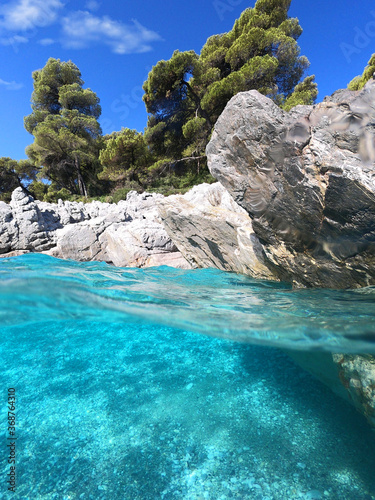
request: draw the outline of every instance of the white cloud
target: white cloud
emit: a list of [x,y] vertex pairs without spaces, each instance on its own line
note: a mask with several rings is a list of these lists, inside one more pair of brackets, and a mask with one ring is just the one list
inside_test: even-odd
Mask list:
[[15,0],[0,7],[0,27],[10,31],[27,31],[39,27],[47,26],[53,24],[56,20],[58,15],[58,11],[64,7],[64,4],[59,0]]
[[14,47],[22,43],[28,43],[28,38],[22,36],[16,35],[14,36],[4,37],[0,37],[0,45],[7,46],[12,46]]
[[0,85],[5,86],[6,89],[9,90],[20,90],[25,85],[15,82],[16,81],[8,82],[1,79],[0,80]]
[[[65,17],[59,18],[60,11],[65,7],[66,0],[10,0],[4,5],[0,5],[0,45],[17,47],[20,43],[27,43],[37,32],[37,28],[41,28],[56,24],[61,24],[61,34],[60,41],[64,47],[79,49],[101,44],[109,46],[114,53],[121,54],[139,53],[151,51],[153,42],[162,40],[159,34],[146,28],[135,20],[127,24],[113,19],[108,16],[99,17],[88,11],[80,11],[68,12]],[[86,8],[92,11],[98,9],[101,5],[98,0],[86,0]],[[44,37],[36,42],[44,47],[57,42],[51,38]]]
[[94,0],[87,0],[85,5],[88,10],[95,11],[99,9],[101,4],[98,1]]
[[111,47],[112,51],[119,54],[124,54],[146,52],[152,49],[151,42],[163,40],[156,32],[149,30],[133,19],[132,24],[124,24],[118,21],[112,20],[109,16],[97,17],[86,11],[77,11],[67,16],[62,19],[63,33],[64,36],[63,43],[65,47],[78,49],[88,47],[93,44],[103,43]]
[[55,43],[56,43],[53,39],[47,38],[39,40],[38,41],[37,43],[43,46],[49,46]]

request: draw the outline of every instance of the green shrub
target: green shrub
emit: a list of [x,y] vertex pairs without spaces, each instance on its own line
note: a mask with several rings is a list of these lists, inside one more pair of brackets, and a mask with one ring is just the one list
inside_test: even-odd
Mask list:
[[50,186],[45,194],[43,198],[43,201],[51,203],[57,203],[60,198],[63,201],[72,200],[73,197],[71,193],[68,189],[64,188],[61,189],[57,191],[51,186]]

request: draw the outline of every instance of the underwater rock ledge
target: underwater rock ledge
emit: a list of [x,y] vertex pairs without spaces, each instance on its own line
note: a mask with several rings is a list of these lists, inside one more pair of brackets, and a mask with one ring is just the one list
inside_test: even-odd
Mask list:
[[319,352],[297,351],[284,350],[298,365],[313,375],[326,385],[336,394],[344,399],[364,415],[371,427],[375,430],[375,357],[372,355],[333,354],[326,352]]

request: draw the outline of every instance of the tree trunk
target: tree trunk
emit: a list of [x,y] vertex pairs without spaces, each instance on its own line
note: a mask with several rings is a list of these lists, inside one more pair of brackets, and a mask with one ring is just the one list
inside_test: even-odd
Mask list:
[[76,156],[75,159],[75,165],[77,172],[78,187],[79,189],[80,195],[85,197],[86,199],[88,195],[86,185],[83,178],[80,167],[79,160]]
[[23,185],[21,180],[19,176],[17,174],[17,180],[19,185],[22,189],[28,196],[32,196],[31,192]]
[[211,130],[213,126],[209,116],[207,112],[201,107],[201,100],[198,95],[194,92],[190,84],[184,80],[181,80],[181,84],[186,85],[187,88],[194,100],[197,105],[197,111],[200,115],[202,118],[206,119],[207,122]]

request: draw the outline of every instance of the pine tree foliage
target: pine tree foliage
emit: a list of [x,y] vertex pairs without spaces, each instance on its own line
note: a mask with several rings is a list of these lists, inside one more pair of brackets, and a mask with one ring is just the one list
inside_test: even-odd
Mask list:
[[362,75],[361,76],[357,76],[348,84],[348,88],[351,90],[361,90],[368,81],[374,76],[375,72],[375,52],[371,57]]
[[21,161],[14,160],[8,157],[0,157],[0,201],[10,202],[12,191],[18,187],[26,188],[32,180],[36,178],[37,171],[32,163],[27,160],[19,160]]
[[288,18],[288,11],[292,0],[258,0],[253,8],[246,9],[235,23],[230,32],[210,37],[202,48],[200,56],[193,51],[181,52],[175,51],[170,60],[159,62],[151,71],[143,87],[145,92],[144,99],[147,110],[150,114],[145,137],[152,151],[156,153],[159,165],[163,165],[162,158],[169,162],[178,161],[185,157],[196,157],[198,166],[201,161],[214,124],[231,98],[239,92],[255,89],[272,99],[287,110],[298,104],[312,104],[317,96],[317,87],[314,81],[314,76],[308,76],[301,82],[309,66],[308,58],[301,56],[297,41],[302,32],[298,19]]
[[149,151],[146,143],[143,134],[131,129],[125,128],[119,132],[115,132],[105,138],[105,145],[100,154],[100,162],[104,168],[98,178],[116,182],[123,179],[140,181],[139,174],[145,170],[150,165]]
[[98,119],[101,113],[99,99],[92,90],[82,88],[83,82],[79,69],[71,61],[65,62],[50,58],[44,68],[33,73],[34,87],[31,104],[33,112],[24,119],[25,129],[34,136],[34,143],[28,147],[26,152],[35,165],[42,168],[40,175],[54,182],[59,189],[64,188],[84,196],[88,196],[87,183],[94,174],[98,164],[98,140],[102,134]]
[[[287,111],[299,104],[312,104],[318,95],[314,76],[306,76],[309,65],[308,59],[300,54],[298,39],[303,32],[298,20],[287,15],[292,0],[257,0],[254,7],[246,9],[236,21],[229,32],[212,36],[206,41],[199,55],[192,50],[183,52],[176,50],[170,59],[160,61],[153,67],[144,83],[144,100],[149,117],[144,134],[127,128],[103,138],[98,120],[101,110],[98,97],[92,90],[83,88],[84,83],[78,67],[70,61],[66,62],[50,58],[43,69],[33,72],[34,88],[31,101],[32,113],[24,118],[25,129],[34,136],[34,142],[27,149],[35,177],[38,171],[38,180],[47,179],[51,184],[47,189],[45,184],[34,180],[30,187],[39,196],[49,200],[89,194],[113,195],[113,199],[120,199],[129,189],[154,190],[166,193],[182,191],[199,182],[213,181],[208,171],[205,150],[216,121],[231,98],[239,92],[255,89],[267,96]],[[4,186],[19,185],[20,164],[12,166],[7,160],[3,167],[0,161],[0,180],[4,177]],[[364,75],[355,79],[350,85],[360,85],[374,69],[374,55]]]

